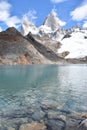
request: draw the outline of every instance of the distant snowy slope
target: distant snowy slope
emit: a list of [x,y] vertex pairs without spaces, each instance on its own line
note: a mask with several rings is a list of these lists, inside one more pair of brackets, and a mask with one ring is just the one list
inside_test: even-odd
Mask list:
[[65,55],[66,60],[68,58],[77,58],[75,59],[84,58],[86,55],[87,57],[87,30],[73,30],[75,31],[70,34],[71,37],[63,38],[65,39],[61,40],[62,47],[61,45],[61,47],[58,51],[58,53],[60,53],[69,52],[69,53],[66,57]]

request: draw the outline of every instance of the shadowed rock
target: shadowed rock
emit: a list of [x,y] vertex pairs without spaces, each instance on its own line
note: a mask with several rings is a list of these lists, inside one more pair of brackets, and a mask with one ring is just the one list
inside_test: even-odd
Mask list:
[[31,43],[43,56],[52,61],[57,62],[59,60],[61,60],[62,62],[63,59],[59,57],[57,56],[59,55],[57,55],[49,48],[45,46],[39,42],[35,40],[31,33],[30,32],[27,36],[28,41],[31,42]]

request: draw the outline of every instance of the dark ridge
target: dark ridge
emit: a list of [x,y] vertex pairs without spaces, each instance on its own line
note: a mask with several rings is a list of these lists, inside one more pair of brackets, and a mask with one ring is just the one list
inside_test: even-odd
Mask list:
[[20,38],[24,38],[23,37],[20,32],[15,29],[14,27],[11,27],[6,30],[1,32],[0,33],[0,40],[4,41],[8,42],[6,41],[11,42],[16,41],[22,39]]
[[58,57],[50,48],[46,47],[42,44],[36,41],[30,32],[26,37],[29,42],[30,40],[30,42],[37,50],[38,51],[45,57],[50,60],[56,62],[60,60],[63,60],[63,58]]
[[21,34],[16,28],[12,27],[8,28],[7,30],[0,32],[0,35],[14,35],[12,36],[17,35],[21,35]]
[[72,36],[70,34],[66,34],[62,39],[63,40],[65,38],[70,38]]

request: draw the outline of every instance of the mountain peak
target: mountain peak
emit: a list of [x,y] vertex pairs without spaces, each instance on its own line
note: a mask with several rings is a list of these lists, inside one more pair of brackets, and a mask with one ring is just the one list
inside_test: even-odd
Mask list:
[[10,27],[5,31],[0,32],[0,35],[13,35],[11,36],[16,35],[21,35],[19,31],[14,27]]
[[25,36],[26,35],[30,32],[33,33],[37,33],[37,29],[35,25],[27,19],[25,18],[23,21],[22,25],[21,26],[21,34]]
[[49,13],[44,22],[44,25],[49,27],[53,30],[51,31],[54,31],[60,28],[59,20],[57,16],[57,12],[56,14],[55,10],[52,10],[50,13],[50,15]]

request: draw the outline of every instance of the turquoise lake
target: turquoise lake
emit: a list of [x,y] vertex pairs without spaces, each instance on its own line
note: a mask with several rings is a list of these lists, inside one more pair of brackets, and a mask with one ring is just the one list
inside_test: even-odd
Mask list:
[[0,66],[0,113],[4,113],[10,111],[17,110],[28,107],[37,107],[37,108],[42,104],[50,105],[55,106],[59,109],[74,112],[87,112],[87,65],[70,65],[66,66],[62,65],[27,65],[23,66],[17,65],[19,66]]

